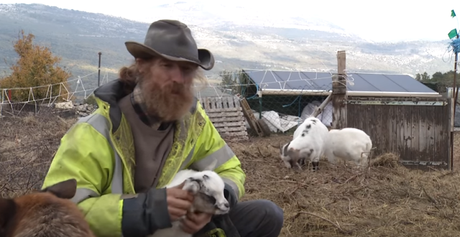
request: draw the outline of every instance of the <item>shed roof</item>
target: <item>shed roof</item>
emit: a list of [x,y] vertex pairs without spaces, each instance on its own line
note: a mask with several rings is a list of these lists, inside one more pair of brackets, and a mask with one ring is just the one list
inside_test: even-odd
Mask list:
[[[324,92],[330,93],[332,89],[332,78],[333,74],[328,72],[287,71],[259,70],[243,70],[244,73],[249,76],[250,80],[260,88],[263,94],[270,91],[274,94],[281,91],[287,91],[292,92],[296,91],[315,92],[317,93]],[[388,74],[356,73],[348,73],[347,76],[348,81],[347,86],[347,90],[353,94],[368,93],[369,95],[374,94],[383,94],[388,93],[401,96],[406,95],[433,95],[440,96],[440,94],[408,75]]]

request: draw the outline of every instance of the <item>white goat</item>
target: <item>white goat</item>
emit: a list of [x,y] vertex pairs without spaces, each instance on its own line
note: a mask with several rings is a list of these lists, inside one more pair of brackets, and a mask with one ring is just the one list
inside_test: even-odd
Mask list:
[[291,168],[295,165],[301,170],[301,165],[305,164],[306,158],[310,158],[313,166],[313,171],[318,170],[319,160],[323,153],[323,146],[325,138],[328,132],[328,128],[318,119],[313,117],[308,117],[295,131],[293,136],[293,140],[284,145],[280,149],[280,156],[284,163],[287,168]]
[[355,128],[345,128],[341,129],[331,129],[328,133],[325,144],[324,149],[324,155],[327,160],[332,164],[336,164],[338,158],[339,158],[345,161],[353,161],[359,167],[367,165],[369,156],[372,148],[372,142],[370,137],[363,131],[359,129]]
[[[192,192],[194,195],[194,201],[190,212],[198,211],[215,215],[222,215],[229,212],[229,204],[224,195],[224,190],[225,184],[222,178],[215,172],[208,168],[204,171],[186,170],[182,170],[177,173],[171,182],[164,187],[168,188],[178,185],[185,181],[183,189]],[[172,222],[172,227],[158,230],[152,235],[149,237],[192,237],[192,235],[183,231],[180,226],[180,220]],[[210,166],[214,168],[214,164]]]

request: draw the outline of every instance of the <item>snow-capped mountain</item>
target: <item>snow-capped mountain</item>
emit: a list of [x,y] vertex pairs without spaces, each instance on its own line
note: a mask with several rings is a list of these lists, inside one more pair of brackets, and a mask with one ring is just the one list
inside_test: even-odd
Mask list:
[[[163,18],[178,19],[189,25],[200,47],[208,48],[215,54],[216,66],[210,73],[217,74],[224,69],[275,69],[321,71],[336,72],[336,54],[338,50],[347,50],[347,72],[380,72],[412,74],[427,72],[431,74],[453,70],[453,56],[447,49],[449,41],[427,42],[374,43],[350,33],[339,27],[326,21],[307,17],[290,17],[287,13],[272,15],[261,12],[252,6],[243,8],[236,6],[230,10],[221,1],[210,1],[205,4],[197,2],[169,2],[164,1],[155,1],[156,5],[148,10],[157,19]],[[7,69],[9,65],[14,63],[16,55],[12,47],[20,30],[34,34],[36,43],[49,47],[55,55],[62,57],[62,63],[76,76],[97,70],[98,52],[102,52],[102,67],[112,69],[115,74],[119,66],[131,63],[132,59],[123,45],[126,40],[143,41],[149,23],[132,21],[117,17],[60,8],[37,4],[0,4],[0,55],[9,63],[4,65],[4,60],[0,60],[0,69]],[[230,13],[236,10],[240,11],[237,18]]]

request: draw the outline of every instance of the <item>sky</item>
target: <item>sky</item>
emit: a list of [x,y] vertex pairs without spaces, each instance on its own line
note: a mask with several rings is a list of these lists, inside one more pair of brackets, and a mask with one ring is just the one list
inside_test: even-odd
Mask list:
[[[211,0],[175,0],[185,2],[201,2],[200,7],[218,7],[221,13],[239,20],[249,14],[270,17],[277,17],[281,19],[286,16],[298,16],[307,18],[312,17],[326,20],[362,37],[375,42],[409,40],[449,40],[447,34],[456,27],[460,31],[459,16],[454,18],[450,16],[452,10],[460,15],[460,0],[415,1],[393,0],[380,1],[358,0],[333,0],[311,1],[290,0],[276,1],[234,0],[221,1]],[[0,0],[0,3],[37,3],[69,9],[105,14],[148,23],[158,20],[157,14],[151,12],[155,6],[175,1],[160,0],[150,1],[139,0],[119,1],[93,1],[84,0],[74,1],[52,0],[28,0],[24,1]],[[162,17],[168,13],[161,13]]]

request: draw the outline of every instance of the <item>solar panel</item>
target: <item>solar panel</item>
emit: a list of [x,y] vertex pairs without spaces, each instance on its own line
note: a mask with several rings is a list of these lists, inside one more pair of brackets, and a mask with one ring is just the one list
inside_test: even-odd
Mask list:
[[301,72],[305,75],[316,85],[315,90],[331,90],[332,88],[332,76],[334,76],[330,73],[324,72]]
[[[252,81],[263,89],[280,90],[313,90],[328,91],[332,90],[332,74],[327,72],[284,71],[260,70],[243,70],[249,77]],[[348,78],[353,84],[347,83],[347,87],[349,91],[387,92],[407,92],[430,93],[438,93],[408,75],[394,75],[382,74],[360,73],[349,73]]]
[[390,79],[391,80],[402,87],[409,91],[424,92],[436,92],[433,90],[429,87],[417,81],[411,77],[410,76],[402,75],[387,75]]

